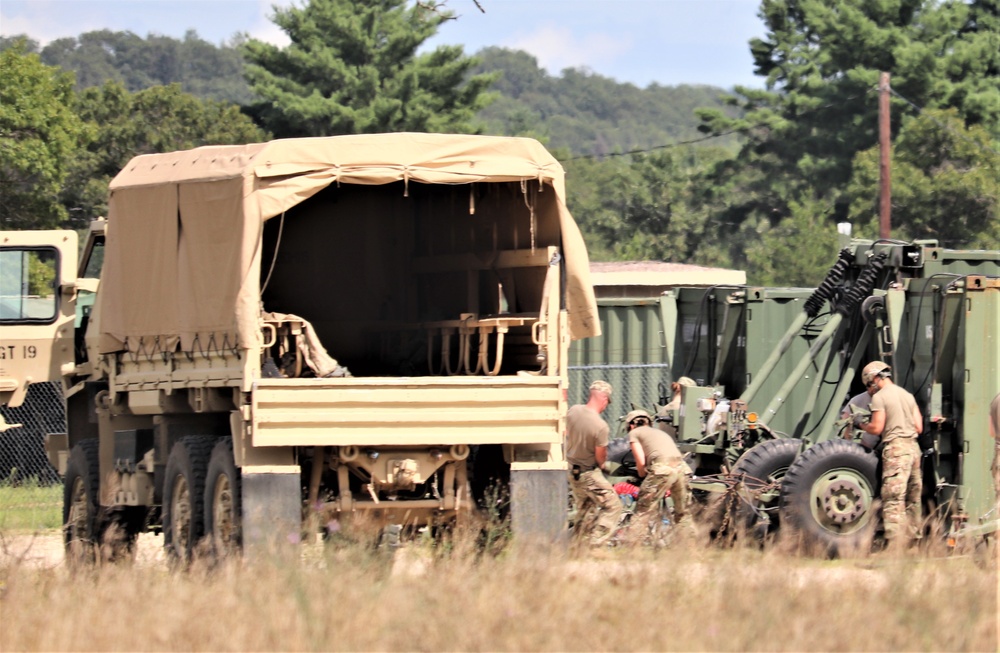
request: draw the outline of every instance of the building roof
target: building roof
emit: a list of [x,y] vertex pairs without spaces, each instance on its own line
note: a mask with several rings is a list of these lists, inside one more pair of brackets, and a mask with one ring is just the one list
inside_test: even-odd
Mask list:
[[681,263],[649,261],[620,261],[616,262],[590,262],[592,284],[596,287],[648,286],[663,287],[671,286],[746,285],[746,271],[699,266]]

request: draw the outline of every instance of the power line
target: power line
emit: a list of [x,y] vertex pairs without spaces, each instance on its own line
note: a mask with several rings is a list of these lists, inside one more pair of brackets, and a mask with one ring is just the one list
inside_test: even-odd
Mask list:
[[997,150],[989,146],[969,138],[965,134],[955,131],[952,126],[942,122],[928,113],[926,109],[918,105],[900,94],[890,86],[889,92],[906,103],[911,107],[917,110],[919,114],[923,115],[932,121],[942,129],[961,139],[978,147],[985,152],[996,154],[1000,154]]
[[[771,121],[762,121],[754,124],[714,134],[710,134],[703,137],[643,148],[638,148],[622,152],[614,152],[601,155],[595,154],[585,154],[556,159],[561,162],[566,162],[583,159],[607,158],[633,155],[674,148],[698,143],[738,133],[744,133],[762,127],[770,126]],[[878,88],[868,89],[864,94],[850,96],[840,101],[822,105],[798,114],[800,118],[826,109],[840,107],[851,101],[867,96]]]

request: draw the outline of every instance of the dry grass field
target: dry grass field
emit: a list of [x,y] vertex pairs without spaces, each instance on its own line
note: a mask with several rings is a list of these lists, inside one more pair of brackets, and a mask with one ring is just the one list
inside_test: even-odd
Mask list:
[[997,564],[990,554],[948,555],[942,550],[825,561],[772,549],[614,549],[599,557],[568,551],[511,550],[481,554],[472,535],[459,533],[445,545],[415,542],[392,551],[342,539],[305,545],[295,560],[272,558],[211,564],[198,561],[187,571],[170,571],[155,536],[143,535],[134,562],[77,569],[63,562],[58,530],[37,535],[0,533],[0,651],[859,651],[997,651]]

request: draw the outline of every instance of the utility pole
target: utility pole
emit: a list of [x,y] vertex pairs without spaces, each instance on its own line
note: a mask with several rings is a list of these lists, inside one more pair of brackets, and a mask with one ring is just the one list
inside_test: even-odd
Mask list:
[[880,157],[880,198],[879,235],[880,239],[890,239],[891,227],[891,142],[890,119],[890,74],[882,71],[879,82],[879,135]]

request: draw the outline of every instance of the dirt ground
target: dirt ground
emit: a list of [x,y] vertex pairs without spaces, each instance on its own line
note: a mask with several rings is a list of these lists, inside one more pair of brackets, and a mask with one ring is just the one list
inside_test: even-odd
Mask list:
[[[26,534],[0,534],[0,567],[17,564],[35,568],[56,568],[64,563],[64,547],[61,531],[47,531],[46,532]],[[166,565],[166,559],[163,549],[163,541],[161,537],[149,533],[138,536],[135,564],[149,566]]]
[[[21,565],[38,569],[51,569],[64,568],[64,548],[60,532],[53,531],[33,534],[0,535],[0,568],[10,565]],[[860,583],[873,589],[884,585],[885,577],[866,564],[854,566],[822,569],[812,565],[789,569],[796,585],[804,589],[815,583]],[[567,561],[567,572],[586,577],[602,577],[613,571],[618,574],[639,568],[646,562],[630,561],[626,555],[613,560],[584,559]],[[403,547],[394,553],[392,563],[392,574],[397,576],[420,577],[428,571],[429,563],[426,552],[417,547]],[[161,536],[146,533],[139,536],[134,564],[141,567],[167,569],[167,561]],[[687,560],[686,569],[693,581],[703,580],[711,571],[710,566],[696,558]],[[308,543],[303,550],[303,559],[314,557],[318,552]]]

